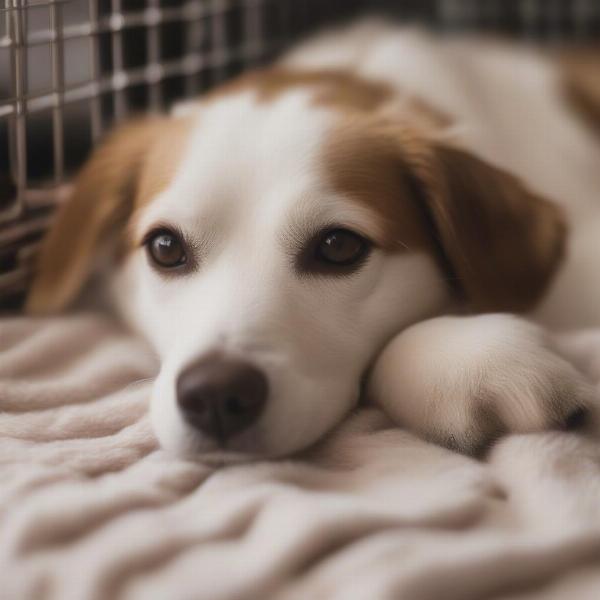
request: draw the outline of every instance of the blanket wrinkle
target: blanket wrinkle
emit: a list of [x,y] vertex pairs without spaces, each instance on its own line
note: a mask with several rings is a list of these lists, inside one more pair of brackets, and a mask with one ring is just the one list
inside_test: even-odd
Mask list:
[[[179,459],[159,450],[148,419],[147,402],[157,365],[153,352],[104,315],[84,313],[52,318],[7,317],[0,321],[0,594],[1,600],[252,600],[357,599],[464,600],[490,598],[505,600],[596,599],[600,584],[600,417],[594,414],[588,433],[554,432],[508,436],[498,441],[480,461],[426,442],[394,426],[376,409],[364,407],[354,413],[322,442],[293,458],[215,468],[196,460]],[[598,385],[600,381],[600,330],[591,330],[561,335],[556,345]]]

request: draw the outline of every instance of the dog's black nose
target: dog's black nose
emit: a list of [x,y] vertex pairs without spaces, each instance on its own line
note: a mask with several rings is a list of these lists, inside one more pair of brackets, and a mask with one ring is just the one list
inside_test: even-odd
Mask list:
[[245,429],[257,420],[265,405],[268,393],[268,383],[264,374],[253,366],[242,361],[217,357],[209,357],[192,364],[179,375],[176,386],[178,404],[186,421],[204,433],[216,439],[222,444],[231,436]]

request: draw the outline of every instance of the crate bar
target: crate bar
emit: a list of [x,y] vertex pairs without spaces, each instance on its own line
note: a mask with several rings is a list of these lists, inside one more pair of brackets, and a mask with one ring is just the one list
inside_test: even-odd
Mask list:
[[27,12],[24,4],[25,0],[6,0],[10,8],[9,23],[9,37],[12,41],[10,50],[11,78],[13,85],[13,106],[12,123],[9,124],[10,166],[16,186],[16,201],[14,205],[2,214],[0,220],[7,220],[16,218],[23,212],[23,199],[27,184],[27,156],[26,123],[27,102],[25,98],[27,81],[27,49],[25,43],[27,27]]
[[[53,3],[63,4],[72,0],[27,0],[21,4],[26,8],[35,8],[47,6],[51,5]],[[12,10],[11,2],[9,0],[6,7],[0,7],[0,12],[4,12]]]
[[280,29],[279,46],[283,48],[291,36],[292,28],[291,18],[292,14],[291,5],[291,0],[282,0],[282,4],[280,10],[280,21],[279,25]]
[[50,26],[54,36],[54,40],[51,44],[52,70],[52,88],[55,99],[52,111],[53,129],[54,180],[57,185],[63,181],[64,173],[64,133],[63,110],[64,75],[64,50],[62,36],[62,16],[61,9],[55,1],[50,6]]
[[124,71],[123,42],[122,37],[122,31],[124,23],[124,18],[122,12],[122,0],[111,0],[111,4],[112,14],[110,15],[112,36],[111,43],[113,66],[113,82],[114,96],[115,116],[117,121],[122,120],[127,114],[127,102],[124,89],[127,81],[127,75]]
[[547,32],[548,38],[551,42],[555,43],[560,40],[563,29],[566,25],[566,15],[562,15],[560,0],[547,0],[544,9],[546,11],[547,25]]
[[262,12],[264,9],[262,0],[249,0],[245,6],[244,15],[244,35],[245,41],[244,45],[245,49],[244,63],[246,67],[253,66],[256,62],[262,58],[263,51]]
[[[95,7],[96,18],[95,23],[90,19],[90,23],[73,24],[63,27],[63,40],[75,39],[86,37],[94,33],[112,33],[135,27],[147,26],[153,19],[156,24],[183,21],[192,13],[199,12],[183,8],[161,8],[158,14],[148,9],[121,14],[115,18],[111,15],[103,17],[99,17],[97,6],[98,4],[96,0]],[[53,39],[53,33],[50,28],[30,33],[27,38],[27,46],[35,46],[50,43]],[[193,0],[189,5],[196,6],[197,0]]]
[[[99,29],[98,24],[99,20],[98,9],[98,0],[88,0],[90,34],[90,73],[92,81],[97,81],[100,76],[100,58],[99,35]],[[101,102],[99,93],[92,93],[90,100],[90,112],[92,141],[95,143],[102,133],[102,119]]]
[[[203,40],[206,33],[206,29],[203,25],[203,19],[206,13],[202,8],[202,4],[194,0],[190,0],[184,7],[185,36],[184,41],[185,47],[185,51],[188,56],[194,56],[198,58],[201,63],[202,57],[201,49]],[[189,98],[199,92],[198,73],[202,67],[199,66],[198,71],[190,73],[185,77],[184,84],[185,88],[184,90],[185,96]]]
[[20,292],[24,292],[28,283],[30,274],[28,268],[23,267],[4,273],[0,273],[0,289],[5,293]]
[[[129,87],[141,84],[148,84],[152,82],[148,78],[148,71],[144,66],[127,72],[123,80],[116,85],[114,77],[105,77],[96,82],[92,82],[71,87],[66,87],[63,93],[63,103],[68,104],[82,100],[89,99],[95,95],[124,90]],[[179,76],[185,77],[195,74],[203,68],[213,69],[222,66],[222,57],[219,53],[203,58],[195,53],[178,59],[162,63],[161,79]],[[53,93],[33,97],[29,100],[28,113],[38,112],[53,107],[56,99]],[[239,50],[229,53],[232,60],[243,59],[244,51]],[[276,46],[265,45],[265,49],[270,50]]]
[[217,63],[214,70],[212,84],[222,81],[225,77],[228,52],[227,49],[227,35],[225,23],[225,11],[228,6],[228,0],[211,0],[211,23],[212,45],[212,52],[217,58]]
[[539,10],[536,0],[523,0],[519,5],[520,17],[522,28],[522,32],[525,38],[529,40],[533,40],[537,38],[539,34]]
[[6,246],[17,243],[21,239],[25,237],[34,235],[44,231],[49,226],[52,221],[52,216],[45,215],[19,221],[9,228],[0,230],[2,238],[2,244]]
[[161,54],[161,44],[159,26],[161,22],[161,17],[160,0],[148,0],[148,5],[145,16],[145,25],[147,29],[147,60],[148,64],[147,68],[148,72],[150,108],[155,112],[159,111],[163,104],[162,89],[160,84],[162,68],[160,64]]
[[593,23],[597,23],[598,14],[599,12],[596,0],[574,0],[573,4],[572,13],[574,21],[574,29],[576,38],[580,41],[585,40],[589,40],[592,36],[593,27],[591,26]]

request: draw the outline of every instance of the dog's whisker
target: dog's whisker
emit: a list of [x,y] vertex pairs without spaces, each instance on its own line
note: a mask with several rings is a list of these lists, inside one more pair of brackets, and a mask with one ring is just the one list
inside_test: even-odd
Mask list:
[[154,377],[149,377],[147,378],[143,378],[132,382],[126,385],[123,389],[123,391],[128,391],[135,387],[141,386],[143,384],[148,383],[154,381]]

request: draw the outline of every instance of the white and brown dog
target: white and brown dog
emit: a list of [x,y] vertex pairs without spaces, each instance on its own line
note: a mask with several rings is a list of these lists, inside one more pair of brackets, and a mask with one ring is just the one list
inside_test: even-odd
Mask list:
[[[365,21],[345,30],[321,35],[296,49],[273,68],[251,73],[175,110],[169,117],[150,117],[127,124],[108,137],[85,166],[45,242],[27,308],[33,313],[47,313],[68,307],[98,269],[121,315],[152,342],[162,362],[150,405],[156,433],[165,448],[218,460],[283,456],[308,446],[337,424],[358,402],[368,372],[366,395],[380,403],[398,423],[434,440],[471,452],[501,431],[533,431],[563,424],[590,402],[594,391],[562,356],[543,327],[573,327],[600,321],[600,145],[566,99],[564,72],[557,62],[528,51],[483,41],[438,39],[424,32]],[[594,110],[584,87],[573,86],[581,105]]]

